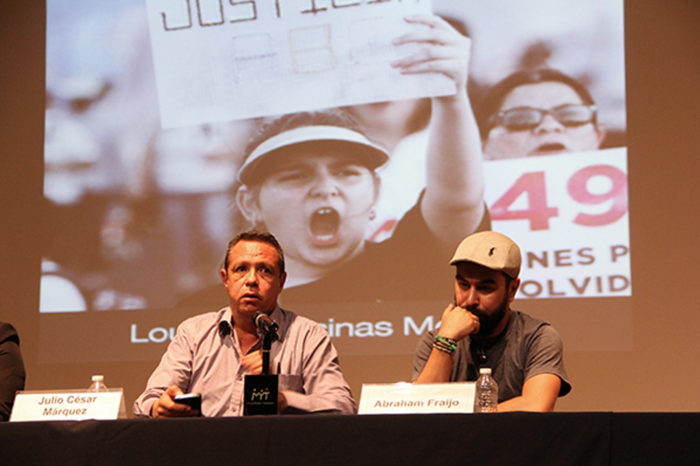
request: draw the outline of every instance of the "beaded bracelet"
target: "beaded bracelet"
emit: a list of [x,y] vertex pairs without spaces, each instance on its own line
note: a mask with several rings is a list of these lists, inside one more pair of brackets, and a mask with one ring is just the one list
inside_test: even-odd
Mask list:
[[432,347],[447,353],[452,353],[456,351],[457,347],[457,342],[453,339],[441,336],[442,335],[436,335]]
[[436,340],[441,343],[450,347],[453,347],[454,351],[455,349],[456,351],[457,341],[451,338],[441,336],[440,334],[436,335],[435,340]]
[[433,346],[433,348],[446,353],[451,354],[454,352],[450,349],[442,346],[436,343],[434,343]]

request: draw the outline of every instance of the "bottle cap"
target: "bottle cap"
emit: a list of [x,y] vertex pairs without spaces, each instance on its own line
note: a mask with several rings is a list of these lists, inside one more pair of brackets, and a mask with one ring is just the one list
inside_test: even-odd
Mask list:
[[479,373],[482,374],[486,374],[490,375],[492,371],[491,372],[491,368],[480,368]]
[[99,382],[103,382],[104,380],[104,376],[102,375],[93,375],[91,380],[94,382],[99,381]]

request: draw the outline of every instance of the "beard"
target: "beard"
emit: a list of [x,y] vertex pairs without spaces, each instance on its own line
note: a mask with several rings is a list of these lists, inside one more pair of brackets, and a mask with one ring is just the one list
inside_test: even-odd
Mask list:
[[467,307],[466,309],[473,314],[479,319],[480,326],[479,331],[474,335],[482,337],[489,337],[502,321],[506,314],[508,306],[508,295],[505,294],[501,303],[493,312],[489,313],[484,310],[477,307],[478,306]]

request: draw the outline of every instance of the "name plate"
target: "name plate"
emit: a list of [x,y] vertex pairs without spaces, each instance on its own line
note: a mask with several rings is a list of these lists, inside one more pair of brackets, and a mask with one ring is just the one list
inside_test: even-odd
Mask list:
[[401,414],[424,413],[472,413],[475,390],[475,382],[454,382],[450,383],[422,384],[401,383],[389,384],[363,384],[358,414]]
[[89,419],[106,420],[114,420],[118,418],[126,418],[123,393],[123,389],[111,389],[103,392],[89,392],[85,390],[61,391],[17,391],[9,422],[20,421],[85,420]]

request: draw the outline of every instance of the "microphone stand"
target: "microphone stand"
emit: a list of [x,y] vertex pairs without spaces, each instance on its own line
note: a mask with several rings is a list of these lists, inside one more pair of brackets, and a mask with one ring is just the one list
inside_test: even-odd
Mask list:
[[272,332],[264,332],[262,347],[262,375],[269,375],[270,355],[271,344],[276,338],[276,333]]

